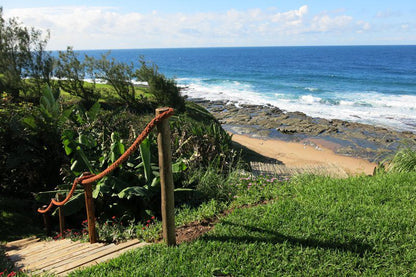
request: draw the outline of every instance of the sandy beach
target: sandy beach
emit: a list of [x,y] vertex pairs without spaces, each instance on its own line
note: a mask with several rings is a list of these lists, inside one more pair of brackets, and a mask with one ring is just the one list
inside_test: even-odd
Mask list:
[[290,167],[329,167],[334,169],[341,168],[345,176],[357,174],[372,174],[378,162],[393,156],[404,145],[416,145],[416,133],[405,131],[397,131],[383,127],[334,119],[313,118],[301,112],[287,112],[270,105],[238,105],[234,103],[219,101],[210,101],[202,99],[194,99],[192,100],[206,108],[222,125],[225,130],[232,134],[234,142],[262,156],[250,158],[248,160],[265,163],[275,163]]
[[341,168],[350,175],[363,174],[372,174],[376,164],[360,158],[348,157],[334,153],[331,149],[327,148],[321,144],[315,143],[312,145],[308,143],[298,142],[290,142],[274,139],[263,139],[255,138],[245,135],[233,134],[233,141],[248,148],[249,149],[262,155],[279,161],[288,167],[294,167],[329,166],[333,166]]

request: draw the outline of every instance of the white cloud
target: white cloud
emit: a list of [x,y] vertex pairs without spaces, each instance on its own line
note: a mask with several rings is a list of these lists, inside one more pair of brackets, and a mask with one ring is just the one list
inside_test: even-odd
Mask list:
[[402,12],[398,11],[395,11],[388,9],[386,10],[385,10],[377,12],[376,17],[379,18],[384,19],[394,17],[398,17],[402,16]]
[[156,11],[149,13],[140,13],[136,12],[122,13],[114,7],[89,7],[85,6],[50,8],[22,9],[4,10],[5,15],[11,17],[18,17],[27,25],[51,31],[51,39],[49,43],[49,49],[63,49],[70,45],[78,49],[168,47],[203,46],[268,45],[296,44],[298,43],[307,44],[308,36],[313,42],[315,33],[339,33],[347,30],[353,33],[371,28],[369,23],[363,21],[353,24],[354,19],[350,16],[341,14],[341,10],[336,13],[309,14],[309,7],[305,5],[293,10],[278,12],[274,9],[229,10],[221,12],[175,13],[162,14]]

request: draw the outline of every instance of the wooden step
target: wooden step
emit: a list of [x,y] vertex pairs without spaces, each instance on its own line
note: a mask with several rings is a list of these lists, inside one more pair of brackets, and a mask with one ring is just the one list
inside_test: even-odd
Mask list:
[[90,266],[112,259],[130,250],[150,244],[142,242],[136,239],[117,244],[113,244],[96,243],[92,244],[66,239],[54,241],[42,241],[35,237],[24,239],[7,243],[5,246],[7,256],[15,263],[16,268],[20,269],[29,274],[37,275],[35,274],[52,273],[61,276],[65,276],[70,272],[79,268]]

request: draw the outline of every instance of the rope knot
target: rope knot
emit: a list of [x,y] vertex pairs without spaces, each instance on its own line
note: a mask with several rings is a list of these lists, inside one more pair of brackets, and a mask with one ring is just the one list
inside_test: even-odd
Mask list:
[[85,172],[83,173],[77,178],[76,179],[76,183],[78,184],[82,184],[82,181],[90,178],[96,176],[95,174],[89,172]]

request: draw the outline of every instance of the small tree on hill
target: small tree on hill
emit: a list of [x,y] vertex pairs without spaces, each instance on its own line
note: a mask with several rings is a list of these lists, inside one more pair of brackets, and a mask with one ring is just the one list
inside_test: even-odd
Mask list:
[[94,76],[99,80],[101,80],[112,86],[114,90],[121,99],[125,102],[130,105],[134,105],[136,101],[136,92],[132,81],[134,77],[133,74],[133,65],[125,63],[118,62],[113,58],[108,60],[109,52],[97,60],[91,57],[87,57],[86,59],[94,71]]
[[96,89],[95,79],[92,83],[85,82],[85,78],[89,74],[92,78],[93,70],[87,63],[82,61],[78,58],[78,54],[73,51],[72,47],[68,47],[66,52],[59,51],[59,59],[57,62],[57,66],[55,75],[60,79],[58,81],[60,88],[72,95],[77,96],[81,98],[89,104],[93,103],[99,98],[99,94]]
[[181,92],[175,81],[166,77],[162,74],[158,72],[158,68],[155,64],[147,65],[145,61],[141,60],[141,68],[136,71],[135,75],[138,80],[147,82],[148,84],[147,92],[154,95],[155,99],[160,106],[167,106],[174,107],[178,112],[184,111],[185,107],[185,100],[183,96],[181,96]]

